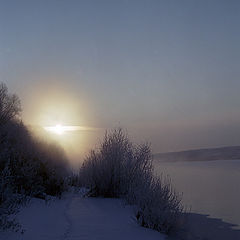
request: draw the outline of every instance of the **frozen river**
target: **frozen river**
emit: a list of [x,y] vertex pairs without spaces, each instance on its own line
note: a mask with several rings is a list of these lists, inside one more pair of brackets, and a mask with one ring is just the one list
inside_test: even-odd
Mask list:
[[161,172],[170,176],[177,191],[183,193],[183,203],[189,207],[191,207],[191,211],[196,213],[207,214],[215,218],[221,218],[223,221],[239,225],[237,228],[240,229],[240,160],[225,160],[221,161],[214,161],[192,162],[155,162],[154,166],[157,173],[160,174]]

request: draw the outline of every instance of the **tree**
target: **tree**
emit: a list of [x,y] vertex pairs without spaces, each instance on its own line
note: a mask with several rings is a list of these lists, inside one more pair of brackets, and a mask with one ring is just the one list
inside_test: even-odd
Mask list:
[[19,97],[15,94],[9,94],[8,91],[6,84],[2,83],[0,83],[0,125],[2,125],[6,123],[19,117],[21,110],[21,103]]

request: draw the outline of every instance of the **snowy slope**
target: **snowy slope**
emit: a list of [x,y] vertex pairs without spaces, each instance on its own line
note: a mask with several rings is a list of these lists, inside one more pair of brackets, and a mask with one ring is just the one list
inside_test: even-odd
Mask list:
[[48,204],[46,204],[44,200],[36,199],[32,199],[30,203],[27,207],[23,207],[20,212],[17,216],[17,218],[20,223],[25,231],[25,234],[15,233],[10,233],[12,232],[4,233],[0,232],[0,240],[41,240],[45,239],[46,240],[50,239],[52,240],[59,239],[64,239],[63,237],[67,224],[64,214],[71,200],[70,197],[62,200],[55,200]]
[[48,205],[47,206],[43,200],[33,199],[29,206],[22,209],[18,215],[19,220],[25,230],[25,234],[4,232],[4,233],[0,232],[0,240],[7,240],[60,240],[108,240],[113,239],[118,240],[122,239],[155,240],[164,240],[165,236],[155,231],[138,226],[132,217],[132,209],[128,206],[124,207],[120,200],[116,199],[86,198],[82,198],[79,194],[70,194],[61,200],[57,200]]

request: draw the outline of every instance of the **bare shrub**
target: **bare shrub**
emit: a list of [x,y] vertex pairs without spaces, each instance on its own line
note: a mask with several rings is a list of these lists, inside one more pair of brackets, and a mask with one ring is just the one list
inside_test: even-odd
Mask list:
[[129,139],[128,134],[121,129],[113,129],[110,133],[106,133],[103,141],[97,151],[91,151],[84,161],[80,171],[81,181],[84,185],[90,189],[89,196],[116,197],[122,197],[130,204],[135,205],[135,215],[138,223],[142,226],[166,233],[173,231],[178,228],[183,210],[180,197],[173,189],[169,178],[155,177],[153,173],[152,156],[150,146],[146,143],[138,145],[134,145]]

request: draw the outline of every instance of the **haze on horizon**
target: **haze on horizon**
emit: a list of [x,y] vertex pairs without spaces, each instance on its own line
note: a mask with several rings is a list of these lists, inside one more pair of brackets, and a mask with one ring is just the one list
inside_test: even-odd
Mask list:
[[12,1],[2,0],[0,10],[0,80],[6,83],[11,92],[16,92],[21,99],[23,107],[23,120],[29,125],[48,126],[57,124],[83,126],[99,129],[95,131],[79,131],[67,137],[74,139],[68,144],[79,143],[82,149],[92,148],[106,129],[121,125],[129,130],[131,136],[140,141],[147,140],[152,143],[153,152],[179,151],[185,149],[240,145],[240,113],[239,109],[240,95],[240,45],[240,1],[233,1],[119,1]]

